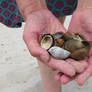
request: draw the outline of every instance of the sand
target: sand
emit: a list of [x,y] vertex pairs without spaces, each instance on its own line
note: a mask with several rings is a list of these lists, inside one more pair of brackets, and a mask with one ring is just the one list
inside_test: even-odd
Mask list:
[[[43,92],[43,90],[41,78],[39,71],[39,69],[36,58],[32,57],[29,52],[22,38],[23,32],[24,23],[22,27],[23,28],[13,29],[9,28],[1,24],[0,25],[0,92]],[[66,85],[63,85],[63,92],[91,92],[92,90],[92,78],[90,78],[86,84],[84,86],[80,87],[73,81]],[[66,22],[65,25],[67,28],[68,26],[68,22]],[[71,19],[69,18],[68,17],[66,21],[69,21]]]

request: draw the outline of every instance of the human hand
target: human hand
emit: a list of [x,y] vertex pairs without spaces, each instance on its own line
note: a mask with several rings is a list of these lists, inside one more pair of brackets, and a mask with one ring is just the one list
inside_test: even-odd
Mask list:
[[[78,73],[75,77],[76,81],[78,85],[83,85],[88,79],[92,74],[92,9],[86,9],[88,10],[81,11],[77,11],[73,14],[72,18],[69,28],[68,32],[69,31],[71,33],[78,33],[84,36],[85,39],[90,42],[91,46],[90,52],[89,53],[88,58],[84,59],[86,60],[79,61],[82,63],[88,63],[88,68],[86,65],[87,68],[83,73],[79,74]],[[57,78],[59,80],[64,84],[65,84],[72,80],[73,79],[75,78],[72,78],[71,78],[65,75],[63,75],[60,73],[62,72],[58,73]],[[72,60],[67,60],[68,62]]]
[[[66,31],[59,21],[58,20],[58,19],[54,17],[54,15],[47,10],[43,9],[44,10],[40,10],[33,13],[29,15],[28,16],[26,22],[25,28],[24,29],[24,33],[23,37],[26,44],[31,54],[31,55],[36,57],[41,61],[50,67],[60,71],[63,73],[68,75],[69,76],[74,76],[76,71],[74,67],[67,62],[66,62],[63,60],[57,60],[51,57],[46,50],[40,47],[40,39],[42,34],[45,33],[53,33],[60,32],[60,31],[64,32]],[[83,71],[84,67],[84,66],[79,67],[82,68]]]

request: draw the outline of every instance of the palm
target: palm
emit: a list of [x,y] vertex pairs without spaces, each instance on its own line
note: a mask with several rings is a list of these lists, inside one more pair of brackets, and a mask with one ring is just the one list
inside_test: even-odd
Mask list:
[[[42,12],[36,12],[32,15],[30,16],[26,22],[26,27],[24,28],[28,29],[32,29],[33,30],[26,31],[26,32],[30,32],[28,33],[32,32],[30,33],[35,32],[39,34],[40,35],[36,35],[39,36],[44,33],[54,33],[59,31],[63,31],[64,33],[65,29],[64,28],[56,18],[48,11],[44,11]],[[24,35],[25,33],[25,31],[24,30]]]
[[[73,76],[75,74],[75,70],[72,65],[69,64],[63,60],[55,60],[54,58],[50,57],[46,50],[45,50],[41,48],[39,43],[40,41],[41,35],[44,33],[55,33],[61,31],[65,32],[65,29],[64,28],[58,20],[59,19],[56,19],[48,10],[44,10],[42,11],[34,12],[33,14],[29,15],[29,16],[26,21],[26,25],[24,31],[24,40],[27,45],[28,48],[31,54],[39,59],[52,68],[56,69],[70,76]],[[47,64],[46,61],[49,61]]]
[[[75,76],[78,84],[81,85],[83,85],[86,81],[92,74],[92,25],[91,27],[92,23],[92,12],[89,11],[91,10],[86,10],[88,11],[80,11],[82,12],[78,11],[75,11],[75,12],[72,17],[72,19],[70,23],[68,31],[71,33],[79,33],[79,34],[84,36],[86,40],[88,40],[90,42],[91,46],[90,52],[89,53],[88,58],[87,58],[84,60],[79,61],[83,64],[84,63],[86,63],[88,65],[87,69],[82,73]],[[71,78],[66,75],[61,75],[61,72],[57,74],[56,79],[56,80],[60,80],[61,82],[61,83],[65,84],[72,80],[73,79],[75,78]],[[68,62],[72,60],[68,59],[67,62],[68,60]],[[75,60],[72,61],[75,62]]]
[[[86,12],[82,13],[84,12],[80,13],[75,12],[73,15],[70,25],[68,31],[69,29],[69,33],[70,32],[78,33],[82,35],[90,42],[92,42],[92,25],[91,27],[92,23],[92,13],[89,12],[89,14]],[[86,16],[86,14],[87,14],[87,15]],[[88,15],[90,16],[87,16]]]
[[[72,32],[81,34],[82,35],[90,42],[91,45],[92,42],[92,11],[91,13],[89,9],[88,11],[80,12],[78,12],[78,11],[74,13],[69,27],[69,32],[71,32],[72,34]],[[80,73],[77,77],[77,80],[78,84],[82,85],[82,83],[83,85],[85,81],[89,78],[92,73],[92,45],[91,48],[91,49],[89,53],[88,60],[87,60],[89,65],[88,66],[87,70],[85,70],[81,75]]]

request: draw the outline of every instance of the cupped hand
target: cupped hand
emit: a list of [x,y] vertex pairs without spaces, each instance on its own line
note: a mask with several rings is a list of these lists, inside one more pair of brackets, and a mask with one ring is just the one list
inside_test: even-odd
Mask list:
[[[90,76],[91,78],[92,72],[92,9],[88,9],[81,11],[82,10],[77,11],[79,10],[75,11],[75,12],[72,17],[72,19],[69,26],[69,30],[67,30],[71,33],[78,33],[83,36],[84,36],[84,37],[88,42],[89,40],[89,42],[91,46],[90,52],[89,53],[88,58],[87,58],[81,61],[83,62],[81,62],[83,65],[84,62],[88,64],[85,65],[89,64],[88,65],[87,69],[83,72],[79,74],[76,75],[75,78],[77,82],[78,85],[83,85],[89,78]],[[65,84],[72,80],[74,78],[71,78],[66,75],[62,75],[61,72],[57,74],[57,80],[61,80],[62,83]],[[70,61],[69,59],[68,62]]]
[[24,34],[23,37],[26,44],[32,56],[36,57],[41,61],[50,67],[60,71],[61,72],[67,74],[69,76],[74,76],[76,71],[74,67],[68,63],[63,60],[57,60],[51,57],[45,49],[41,48],[40,43],[41,35],[45,33],[53,33],[60,32],[60,31],[64,32],[66,31],[59,21],[49,10],[43,9],[44,10],[40,10],[33,13],[27,16],[26,23],[24,30]]

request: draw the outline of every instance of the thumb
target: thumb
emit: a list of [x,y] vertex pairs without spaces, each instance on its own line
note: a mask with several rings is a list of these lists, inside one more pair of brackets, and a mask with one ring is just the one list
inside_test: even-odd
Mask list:
[[40,60],[44,62],[48,62],[50,58],[49,54],[45,49],[41,48],[38,40],[38,34],[34,32],[34,33],[29,34],[31,35],[26,35],[24,34],[23,38],[28,48],[30,53],[31,53],[31,55],[40,59]]
[[92,62],[91,64],[92,60],[92,57],[89,57],[88,62],[89,62],[89,66],[88,67],[83,73],[79,74],[76,78],[77,83],[80,85],[82,85],[91,77],[92,73]]

